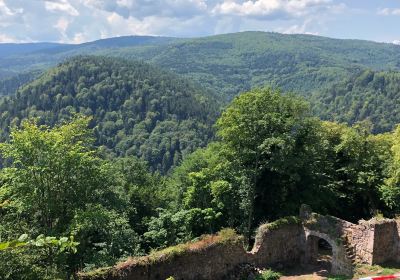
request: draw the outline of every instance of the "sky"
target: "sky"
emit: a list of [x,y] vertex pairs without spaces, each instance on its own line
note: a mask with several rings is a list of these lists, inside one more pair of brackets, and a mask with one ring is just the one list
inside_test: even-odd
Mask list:
[[45,42],[80,43],[105,38],[129,35],[152,35],[182,37],[194,37],[253,30],[254,31],[269,31],[292,34],[297,33],[311,34],[336,38],[362,39],[400,44],[400,0],[45,0],[0,0],[0,43],[11,42]]

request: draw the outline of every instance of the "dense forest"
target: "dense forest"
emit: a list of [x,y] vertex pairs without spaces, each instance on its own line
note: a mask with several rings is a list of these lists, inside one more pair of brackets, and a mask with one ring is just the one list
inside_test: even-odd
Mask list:
[[10,75],[12,76],[6,78],[0,79],[0,96],[11,95],[13,95],[19,88],[28,83],[32,81],[36,78],[41,74],[41,71],[37,70],[35,71],[31,71],[24,73],[20,73],[16,75]]
[[[96,146],[96,127],[90,129],[93,118],[76,115],[50,127],[38,123],[39,119],[28,119],[12,127],[8,140],[0,145],[3,167],[0,173],[0,237],[10,242],[0,243],[0,273],[6,279],[71,279],[78,270],[90,270],[99,266],[108,266],[130,255],[141,255],[152,250],[192,239],[206,233],[212,233],[229,226],[252,240],[254,228],[261,222],[273,220],[281,216],[295,215],[301,203],[307,203],[320,213],[328,213],[352,221],[377,215],[393,216],[400,212],[400,127],[389,133],[373,135],[369,122],[359,122],[352,126],[319,120],[311,115],[310,106],[301,98],[267,88],[253,90],[235,98],[216,121],[216,139],[188,156],[167,176],[149,172],[145,162],[133,156],[122,155],[117,158],[104,157],[102,149]],[[24,239],[34,240],[25,245]]]
[[101,147],[109,156],[122,156],[135,155],[148,162],[153,170],[166,172],[180,161],[183,156],[192,152],[199,147],[204,147],[213,136],[212,126],[219,112],[219,102],[212,95],[193,86],[190,82],[175,75],[143,63],[127,62],[122,60],[98,57],[79,57],[69,60],[44,74],[38,79],[22,88],[14,95],[0,101],[0,134],[3,140],[8,136],[10,126],[19,125],[24,118],[37,117],[40,124],[54,125],[78,113],[94,117],[91,123],[96,137],[96,145]]
[[[5,280],[32,279],[75,279],[77,272],[111,265],[132,255],[144,255],[154,250],[195,239],[204,234],[230,228],[245,236],[248,245],[253,241],[255,228],[261,223],[297,213],[301,204],[305,203],[321,214],[329,214],[354,222],[363,218],[397,216],[400,212],[400,133],[399,72],[400,46],[353,40],[339,40],[307,35],[288,35],[259,32],[244,32],[209,37],[189,39],[143,36],[114,38],[77,45],[50,44],[11,46],[0,46],[6,51],[0,57],[0,128],[0,278]],[[87,53],[103,56],[82,56]]]
[[399,70],[400,46],[395,45],[356,40],[341,40],[309,35],[293,35],[265,32],[242,32],[229,34],[189,39],[161,37],[139,36],[112,38],[76,45],[63,45],[44,48],[44,46],[30,46],[33,51],[27,52],[28,46],[22,45],[24,53],[7,51],[5,56],[0,56],[0,70],[19,72],[25,72],[29,70],[46,69],[55,65],[68,57],[84,54],[93,54],[116,57],[130,58],[144,60],[185,76],[220,95],[230,100],[237,94],[256,86],[264,86],[266,82],[286,90],[292,90],[307,95],[312,91],[328,84],[338,82],[361,69],[386,70]]
[[400,72],[376,72],[369,70],[365,70],[339,83],[314,93],[310,99],[313,104],[314,112],[323,119],[334,120],[341,122],[352,123],[363,120],[369,120],[373,126],[372,131],[376,133],[388,131],[392,130],[396,124],[400,122],[400,92]]
[[[313,111],[322,119],[344,121],[351,123],[369,118],[374,124],[373,132],[389,131],[400,121],[398,113],[392,114],[387,112],[398,111],[400,104],[390,99],[396,89],[395,82],[396,71],[400,71],[400,46],[395,45],[356,40],[343,40],[307,35],[292,35],[263,32],[243,32],[237,33],[189,39],[145,36],[133,36],[112,38],[76,45],[21,45],[12,52],[9,46],[3,46],[7,52],[0,58],[0,73],[4,71],[6,76],[2,78],[0,74],[0,95],[13,95],[17,87],[29,80],[27,74],[41,72],[72,56],[83,54],[92,54],[144,61],[186,77],[196,84],[196,88],[203,88],[227,103],[235,96],[254,87],[270,86],[302,95],[313,104]],[[358,83],[355,87],[348,86],[354,80],[362,80],[361,73],[372,71],[383,77],[386,82],[380,85],[375,79],[374,86],[367,82]],[[368,98],[375,96],[374,101],[364,105],[362,97],[368,92]],[[336,99],[334,108],[326,108],[333,104],[332,99]],[[329,97],[337,94],[346,98]]]

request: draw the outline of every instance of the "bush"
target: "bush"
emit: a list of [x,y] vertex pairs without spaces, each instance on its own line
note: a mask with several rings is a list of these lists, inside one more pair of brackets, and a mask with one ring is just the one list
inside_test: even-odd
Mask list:
[[279,280],[282,275],[281,274],[270,269],[264,271],[255,279],[258,280]]

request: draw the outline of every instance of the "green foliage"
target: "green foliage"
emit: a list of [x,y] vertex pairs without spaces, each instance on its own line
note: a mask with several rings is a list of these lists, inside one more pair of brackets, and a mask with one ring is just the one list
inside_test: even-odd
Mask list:
[[288,217],[284,217],[277,220],[273,222],[265,224],[266,228],[270,230],[274,230],[279,228],[285,225],[293,225],[300,224],[301,222],[301,221],[298,217],[294,216],[290,216]]
[[396,130],[391,134],[386,137],[389,138],[390,144],[389,148],[386,150],[389,150],[391,155],[389,163],[386,170],[387,170],[388,176],[382,185],[381,190],[383,199],[387,205],[397,213],[400,211],[400,126],[397,126]]
[[11,95],[15,93],[19,87],[20,87],[26,84],[36,78],[40,75],[40,71],[28,71],[30,72],[21,73],[14,76],[8,77],[1,79],[0,80],[0,96],[5,95]]
[[45,237],[44,235],[40,235],[35,239],[28,240],[28,234],[23,234],[16,240],[4,242],[0,242],[0,251],[18,249],[16,248],[31,246],[41,247],[50,246],[55,246],[59,248],[60,252],[69,251],[76,253],[77,251],[76,247],[79,245],[79,242],[75,242],[73,237],[67,238],[69,237],[63,237],[59,239],[55,237]]
[[[181,75],[224,98],[230,100],[239,93],[267,85],[281,88],[286,91],[293,91],[310,98],[315,112],[324,119],[353,122],[367,119],[371,119],[374,124],[374,132],[389,131],[400,121],[398,104],[391,100],[396,100],[398,84],[398,74],[400,53],[396,45],[356,40],[340,40],[308,35],[294,35],[260,32],[242,32],[199,38],[182,39],[174,38],[137,36],[107,39],[79,45],[55,46],[50,50],[45,48],[34,52],[26,51],[13,54],[8,50],[0,59],[0,79],[2,74],[7,78],[0,83],[0,96],[2,91],[7,95],[14,94],[15,87],[29,80],[26,71],[49,68],[69,57],[91,54],[113,57],[119,57],[150,62]],[[112,131],[116,129],[109,123],[105,128]],[[371,71],[389,71],[372,73]],[[88,110],[86,106],[78,105]],[[65,98],[64,102],[71,101]]]
[[21,88],[15,95],[0,101],[0,136],[5,140],[8,136],[10,126],[19,125],[24,118],[37,117],[39,123],[53,126],[77,113],[93,117],[90,126],[94,128],[96,146],[100,146],[104,152],[113,156],[136,156],[148,162],[153,169],[165,173],[173,166],[177,165],[183,157],[192,152],[198,147],[205,146],[213,136],[212,125],[216,118],[219,109],[218,102],[209,94],[196,88],[187,81],[169,73],[143,63],[97,57],[79,57],[67,61],[46,73],[33,82]]
[[[257,89],[241,95],[234,100],[217,122],[218,133],[227,150],[231,153],[232,160],[242,169],[249,179],[249,184],[244,186],[248,202],[246,212],[248,219],[247,230],[249,235],[253,224],[255,208],[262,209],[271,214],[273,210],[280,208],[282,216],[281,202],[279,197],[273,197],[278,189],[281,194],[285,188],[292,188],[303,183],[298,175],[300,170],[312,155],[312,144],[314,140],[313,129],[315,121],[310,117],[307,106],[303,101],[292,96],[286,96],[267,88],[265,89]],[[255,204],[256,195],[269,199],[260,205]],[[303,178],[307,179],[307,172],[303,173]]]
[[192,208],[188,210],[181,210],[177,212],[171,212],[163,209],[159,209],[159,213],[157,217],[152,217],[148,223],[148,232],[144,233],[143,237],[144,237],[149,247],[154,249],[167,247],[172,244],[176,244],[188,241],[205,233],[214,233],[218,228],[218,219],[220,216],[211,208],[202,209],[198,208]]
[[[7,250],[0,254],[0,259],[5,265],[0,267],[1,273],[8,276],[4,279],[23,279],[29,275],[30,279],[44,279],[40,276],[46,274],[50,279],[58,278],[69,279],[78,268],[82,269],[82,264],[88,267],[110,265],[126,255],[141,253],[140,239],[134,230],[135,223],[128,219],[129,208],[133,210],[129,200],[136,193],[131,184],[136,182],[144,185],[152,177],[143,172],[133,175],[127,172],[126,176],[116,177],[123,172],[118,164],[112,170],[109,165],[98,158],[92,148],[92,139],[87,128],[90,118],[78,117],[69,122],[51,129],[47,126],[39,125],[33,120],[23,121],[21,128],[14,128],[11,132],[9,142],[1,144],[0,149],[5,165],[0,174],[0,183],[1,219],[0,234],[3,238],[13,240],[17,232],[28,232],[39,235],[34,244],[35,248],[24,246],[24,250]],[[21,241],[7,243],[1,243],[3,247],[18,247],[26,244]],[[72,256],[61,253],[69,248],[77,249],[77,253]],[[61,252],[44,245],[51,243],[60,245]],[[68,236],[72,235],[74,239],[47,237],[38,234],[49,236]],[[142,220],[139,216],[142,212],[137,210],[136,220]],[[126,161],[124,166],[129,170],[131,162]],[[29,273],[24,270],[30,266],[34,267]],[[126,197],[124,190],[131,195]],[[22,266],[18,270],[15,266]]]
[[[268,88],[253,90],[236,97],[216,122],[217,140],[187,156],[182,155],[206,144],[213,136],[211,124],[217,110],[201,91],[193,95],[189,84],[175,84],[165,72],[159,72],[162,82],[152,75],[153,68],[144,64],[130,72],[121,61],[89,57],[68,61],[1,104],[10,110],[1,115],[6,124],[13,124],[9,131],[3,131],[7,140],[0,144],[1,163],[0,178],[0,235],[3,240],[16,240],[0,243],[0,274],[5,279],[73,279],[79,270],[89,271],[101,266],[108,267],[126,257],[135,256],[113,269],[151,264],[222,243],[242,243],[243,239],[236,232],[247,234],[247,241],[251,239],[255,227],[264,221],[296,214],[303,203],[309,204],[316,212],[326,213],[352,221],[369,217],[379,212],[390,218],[400,211],[400,127],[390,133],[372,135],[370,122],[358,122],[351,126],[315,119],[311,114],[308,104],[300,98]],[[299,223],[296,217],[288,217],[263,226],[259,230],[273,230],[283,225]],[[86,101],[94,118],[74,114],[85,110],[74,110]],[[46,96],[61,109],[45,111]],[[121,145],[130,134],[134,138],[126,152]],[[107,275],[111,269],[102,269],[86,275]],[[141,145],[150,139],[161,139],[162,144]],[[78,83],[66,82],[66,89],[59,86],[67,76]],[[276,279],[273,271],[266,271],[263,279]],[[19,237],[24,232],[39,238],[26,243],[27,234]],[[149,148],[152,153],[128,152],[133,147],[142,151]],[[58,97],[54,93],[60,91],[73,93]],[[171,135],[177,125],[183,134]],[[127,102],[131,104],[127,110],[117,109]],[[135,119],[131,126],[125,113]],[[128,126],[115,131],[113,125]],[[24,119],[39,112],[38,118]],[[129,74],[129,82],[125,83],[125,73]],[[170,167],[176,166],[170,173],[165,173]],[[58,239],[50,236],[72,236]],[[149,167],[142,159],[149,160]]]
[[364,70],[330,87],[314,92],[311,98],[314,112],[323,119],[333,120],[353,124],[358,121],[369,120],[373,125],[372,132],[376,133],[385,132],[392,130],[396,124],[400,122],[400,110],[398,102],[392,102],[399,99],[400,85],[400,73],[392,71],[384,72],[376,72],[369,70]]
[[281,274],[270,269],[262,271],[260,275],[256,275],[258,276],[254,279],[261,280],[279,280],[282,275]]

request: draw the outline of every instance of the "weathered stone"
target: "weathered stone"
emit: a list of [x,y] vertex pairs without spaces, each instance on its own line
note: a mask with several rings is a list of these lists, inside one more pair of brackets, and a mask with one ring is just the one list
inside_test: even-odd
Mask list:
[[332,247],[331,273],[351,276],[355,264],[381,264],[389,261],[400,262],[400,220],[383,219],[379,220],[374,219],[367,221],[362,220],[357,225],[331,216],[325,216],[313,213],[308,206],[302,205],[300,212],[300,220],[293,217],[279,220],[269,224],[265,224],[259,227],[253,249],[249,252],[245,251],[240,243],[224,243],[206,247],[200,250],[186,252],[166,261],[161,260],[154,263],[142,265],[136,264],[121,268],[114,267],[97,276],[81,274],[80,279],[98,280],[102,279],[113,280],[150,280],[165,279],[172,275],[177,280],[224,279],[241,264],[248,264],[255,267],[271,267],[306,264],[316,259],[318,252],[318,240],[323,239]]

